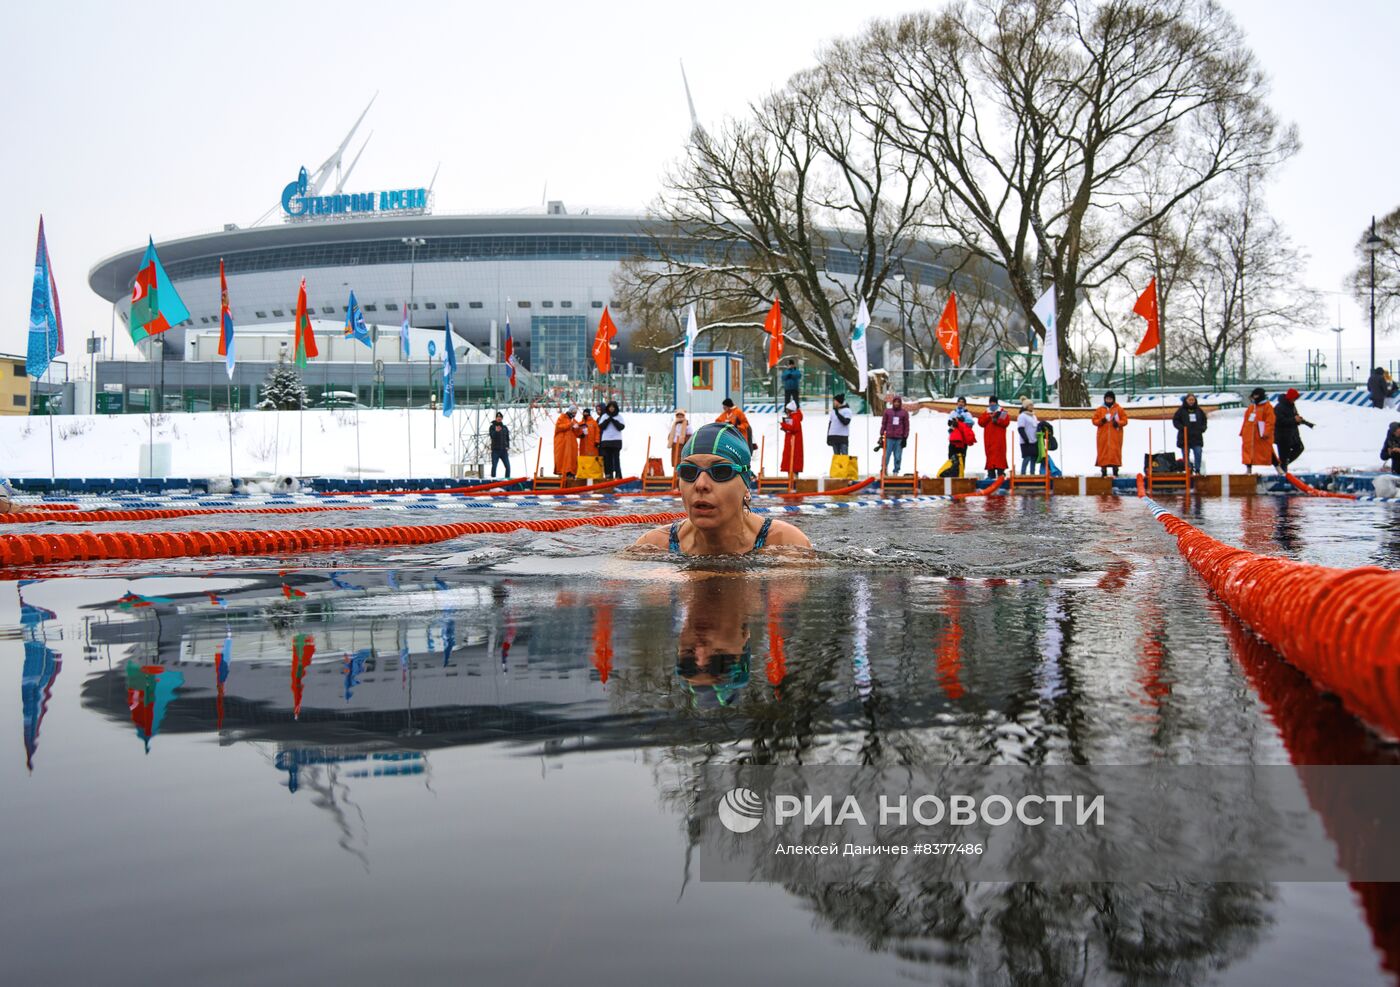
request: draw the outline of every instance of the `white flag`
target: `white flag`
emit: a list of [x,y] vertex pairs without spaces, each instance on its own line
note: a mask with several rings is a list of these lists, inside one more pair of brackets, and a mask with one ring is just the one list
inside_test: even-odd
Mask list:
[[1060,366],[1058,350],[1058,327],[1056,321],[1056,300],[1053,286],[1045,291],[1033,308],[1033,312],[1041,321],[1046,329],[1043,354],[1043,369],[1047,387],[1057,384],[1060,374]]
[[693,389],[693,366],[694,344],[698,331],[695,307],[693,303],[689,308],[686,325],[685,334],[686,339],[682,362],[682,372],[685,382],[685,390],[690,393]]
[[858,384],[860,392],[864,394],[867,387],[868,371],[867,334],[870,318],[866,303],[862,298],[851,338],[852,350],[859,376]]

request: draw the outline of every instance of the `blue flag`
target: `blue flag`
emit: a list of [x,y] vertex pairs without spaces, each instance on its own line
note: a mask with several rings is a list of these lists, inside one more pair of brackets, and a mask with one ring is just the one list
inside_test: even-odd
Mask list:
[[443,378],[443,416],[451,417],[455,407],[455,383],[454,379],[457,368],[457,364],[450,315],[445,320],[445,348]]
[[346,321],[343,331],[344,337],[352,337],[368,347],[372,347],[373,342],[362,312],[352,289],[349,296]]
[[400,335],[402,358],[408,360],[411,354],[409,324],[409,305],[405,302],[404,309],[404,313]]
[[39,225],[26,356],[26,373],[36,379],[43,377],[53,360],[64,352],[61,318],[56,286],[52,274],[46,243],[42,216]]

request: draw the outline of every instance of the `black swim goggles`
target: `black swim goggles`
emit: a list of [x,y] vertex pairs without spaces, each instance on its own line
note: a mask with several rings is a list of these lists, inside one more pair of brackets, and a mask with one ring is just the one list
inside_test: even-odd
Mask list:
[[748,467],[740,467],[728,462],[720,461],[705,467],[689,462],[682,462],[676,468],[676,473],[680,480],[691,483],[696,481],[701,473],[707,473],[716,483],[725,483],[746,472]]

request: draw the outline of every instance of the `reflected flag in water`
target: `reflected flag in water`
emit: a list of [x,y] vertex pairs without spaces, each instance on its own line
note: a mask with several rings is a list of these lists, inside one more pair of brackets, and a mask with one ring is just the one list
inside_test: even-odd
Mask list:
[[225,686],[229,675],[233,643],[231,633],[227,633],[221,649],[215,651],[216,693],[216,728],[222,729],[224,714]]
[[46,646],[45,642],[37,640],[25,640],[24,645],[24,660],[22,668],[21,690],[24,740],[27,769],[32,772],[42,722],[46,714],[53,683],[61,670],[61,657]]
[[448,618],[443,625],[443,668],[448,667],[454,650],[456,646],[456,634],[455,619]]
[[136,726],[148,754],[152,739],[158,734],[168,706],[176,697],[184,681],[183,675],[179,670],[158,665],[141,665],[134,661],[129,661],[126,666],[127,701],[132,721]]
[[336,572],[331,572],[328,577],[330,581],[337,589],[353,591],[365,591],[365,587],[348,581]]
[[146,596],[129,591],[116,601],[116,606],[123,610],[129,610],[154,606],[158,604],[170,604],[174,602],[171,598],[156,596]]
[[940,686],[949,700],[960,700],[965,693],[960,676],[962,664],[963,631],[961,619],[962,589],[949,582],[945,587],[945,614],[948,622],[936,639],[935,649],[936,653],[935,668]]
[[291,687],[293,698],[293,717],[299,719],[303,699],[305,675],[311,664],[315,651],[314,639],[311,635],[297,634],[293,640],[291,675]]
[[306,598],[307,594],[303,591],[284,583],[281,588],[285,598],[290,599],[299,599]]
[[592,664],[599,674],[600,682],[604,684],[608,683],[612,667],[614,654],[612,644],[613,620],[613,606],[609,603],[599,603],[595,616],[593,639],[593,653]]
[[352,655],[347,655],[344,661],[343,673],[345,677],[345,700],[348,704],[352,699],[354,688],[359,685],[359,677],[364,671],[366,662],[372,655],[372,649],[360,649]]

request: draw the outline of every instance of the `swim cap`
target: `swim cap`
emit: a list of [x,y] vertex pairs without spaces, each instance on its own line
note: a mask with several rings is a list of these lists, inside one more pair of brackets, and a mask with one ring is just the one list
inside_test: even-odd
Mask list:
[[751,450],[749,444],[734,426],[724,423],[710,423],[699,427],[682,449],[682,459],[695,455],[713,455],[721,457],[739,467],[746,483],[752,488],[754,484],[751,475]]

